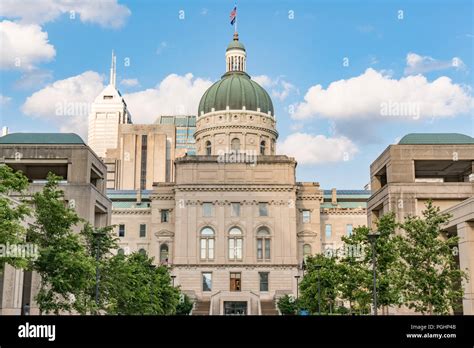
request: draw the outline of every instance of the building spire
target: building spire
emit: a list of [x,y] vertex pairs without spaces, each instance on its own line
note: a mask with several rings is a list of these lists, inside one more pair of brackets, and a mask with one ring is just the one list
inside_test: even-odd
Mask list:
[[110,82],[109,82],[114,88],[116,85],[116,57],[113,50],[112,51],[112,55],[110,73]]

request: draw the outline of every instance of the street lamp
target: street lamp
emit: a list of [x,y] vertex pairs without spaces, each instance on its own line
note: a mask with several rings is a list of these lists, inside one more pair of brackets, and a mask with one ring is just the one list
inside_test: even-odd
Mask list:
[[321,294],[320,277],[320,270],[322,267],[322,265],[318,264],[314,266],[315,267],[317,271],[317,275],[318,289],[318,315],[321,315]]
[[175,285],[175,281],[176,275],[171,275],[172,281],[173,288]]
[[297,282],[296,295],[296,299],[300,298],[299,297],[298,291],[299,289],[299,281],[300,275],[296,275],[293,277],[295,277]]
[[380,233],[376,231],[368,234],[368,238],[371,244],[372,250],[372,255],[373,277],[373,300],[374,314],[376,317],[377,313],[377,298],[376,277],[376,251],[375,247],[378,237],[380,237]]
[[96,274],[95,295],[95,302],[98,307],[99,304],[99,288],[100,272],[99,268],[100,250],[100,237],[104,236],[104,232],[102,231],[94,230],[94,232],[92,232],[92,234],[96,242]]

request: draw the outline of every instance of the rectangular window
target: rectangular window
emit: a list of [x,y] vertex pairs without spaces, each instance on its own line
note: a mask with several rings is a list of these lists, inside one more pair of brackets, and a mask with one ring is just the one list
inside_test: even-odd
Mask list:
[[141,157],[141,163],[140,182],[140,186],[141,190],[145,190],[146,188],[146,184],[147,164],[147,135],[142,135]]
[[330,238],[331,238],[332,232],[332,225],[328,224],[326,224],[325,227],[325,235],[327,239]]
[[261,260],[262,258],[263,260],[263,239],[257,239],[257,259]]
[[304,223],[310,223],[311,217],[311,212],[308,210],[303,210],[302,215],[303,224]]
[[265,259],[270,259],[270,239],[265,239]]
[[203,238],[202,238],[200,242],[201,243],[200,248],[200,253],[201,259],[206,259],[207,253],[207,240]]
[[231,203],[231,216],[234,217],[239,217],[240,215],[240,203]]
[[213,204],[211,203],[203,203],[202,208],[202,215],[205,217],[211,217],[213,212]]
[[210,272],[204,272],[206,273],[202,273],[202,287],[204,292],[207,292],[212,291],[212,273]]
[[139,233],[140,237],[146,237],[146,224],[140,224],[140,229]]
[[268,203],[259,203],[259,216],[268,216]]
[[214,239],[208,239],[208,258],[210,259],[214,259]]
[[268,282],[269,274],[268,272],[259,272],[260,284],[260,291],[263,292],[268,292],[269,286]]
[[352,235],[353,231],[353,225],[351,224],[347,224],[346,227],[346,234],[349,238]]
[[239,272],[231,272],[230,275],[230,291],[241,291],[241,273]]
[[124,224],[120,224],[119,227],[119,237],[124,237],[125,235],[125,226]]
[[161,210],[161,221],[162,223],[166,223],[169,222],[169,210]]

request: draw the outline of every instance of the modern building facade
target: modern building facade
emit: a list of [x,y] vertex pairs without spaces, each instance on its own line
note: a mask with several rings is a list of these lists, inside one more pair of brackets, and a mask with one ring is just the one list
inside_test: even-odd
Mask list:
[[444,211],[452,213],[453,217],[446,227],[446,231],[457,234],[461,239],[459,245],[459,260],[460,268],[468,271],[469,279],[464,285],[465,294],[463,302],[464,314],[474,314],[473,308],[474,246],[474,225],[472,203],[474,195],[474,138],[460,134],[409,134],[402,138],[398,144],[388,146],[386,150],[371,164],[370,169],[372,194],[368,201],[367,211],[369,226],[374,227],[379,217],[388,212],[395,212],[397,218],[400,222],[409,215],[420,215],[424,209],[426,202],[430,200]]
[[[49,171],[62,177],[59,186],[64,192],[64,198],[67,204],[75,209],[79,216],[96,227],[110,226],[112,206],[111,201],[107,198],[105,185],[106,173],[106,166],[100,159],[84,142],[77,134],[51,133],[13,133],[0,138],[0,161],[16,170],[21,170],[30,182],[28,194],[33,194],[43,189]],[[30,304],[31,314],[38,314],[38,309],[34,301],[39,283],[39,279],[37,274],[14,269],[8,265],[0,279],[0,314],[20,314],[23,307],[26,303]],[[76,231],[80,230],[81,226],[76,226]],[[9,196],[15,200],[16,196]]]

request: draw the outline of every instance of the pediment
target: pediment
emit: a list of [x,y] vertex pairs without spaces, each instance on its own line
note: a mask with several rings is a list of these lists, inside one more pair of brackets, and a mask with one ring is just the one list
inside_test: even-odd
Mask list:
[[155,232],[155,236],[158,237],[174,237],[174,232],[164,229],[157,232]]
[[299,237],[316,237],[318,234],[316,232],[309,230],[304,230],[297,233],[298,238]]

